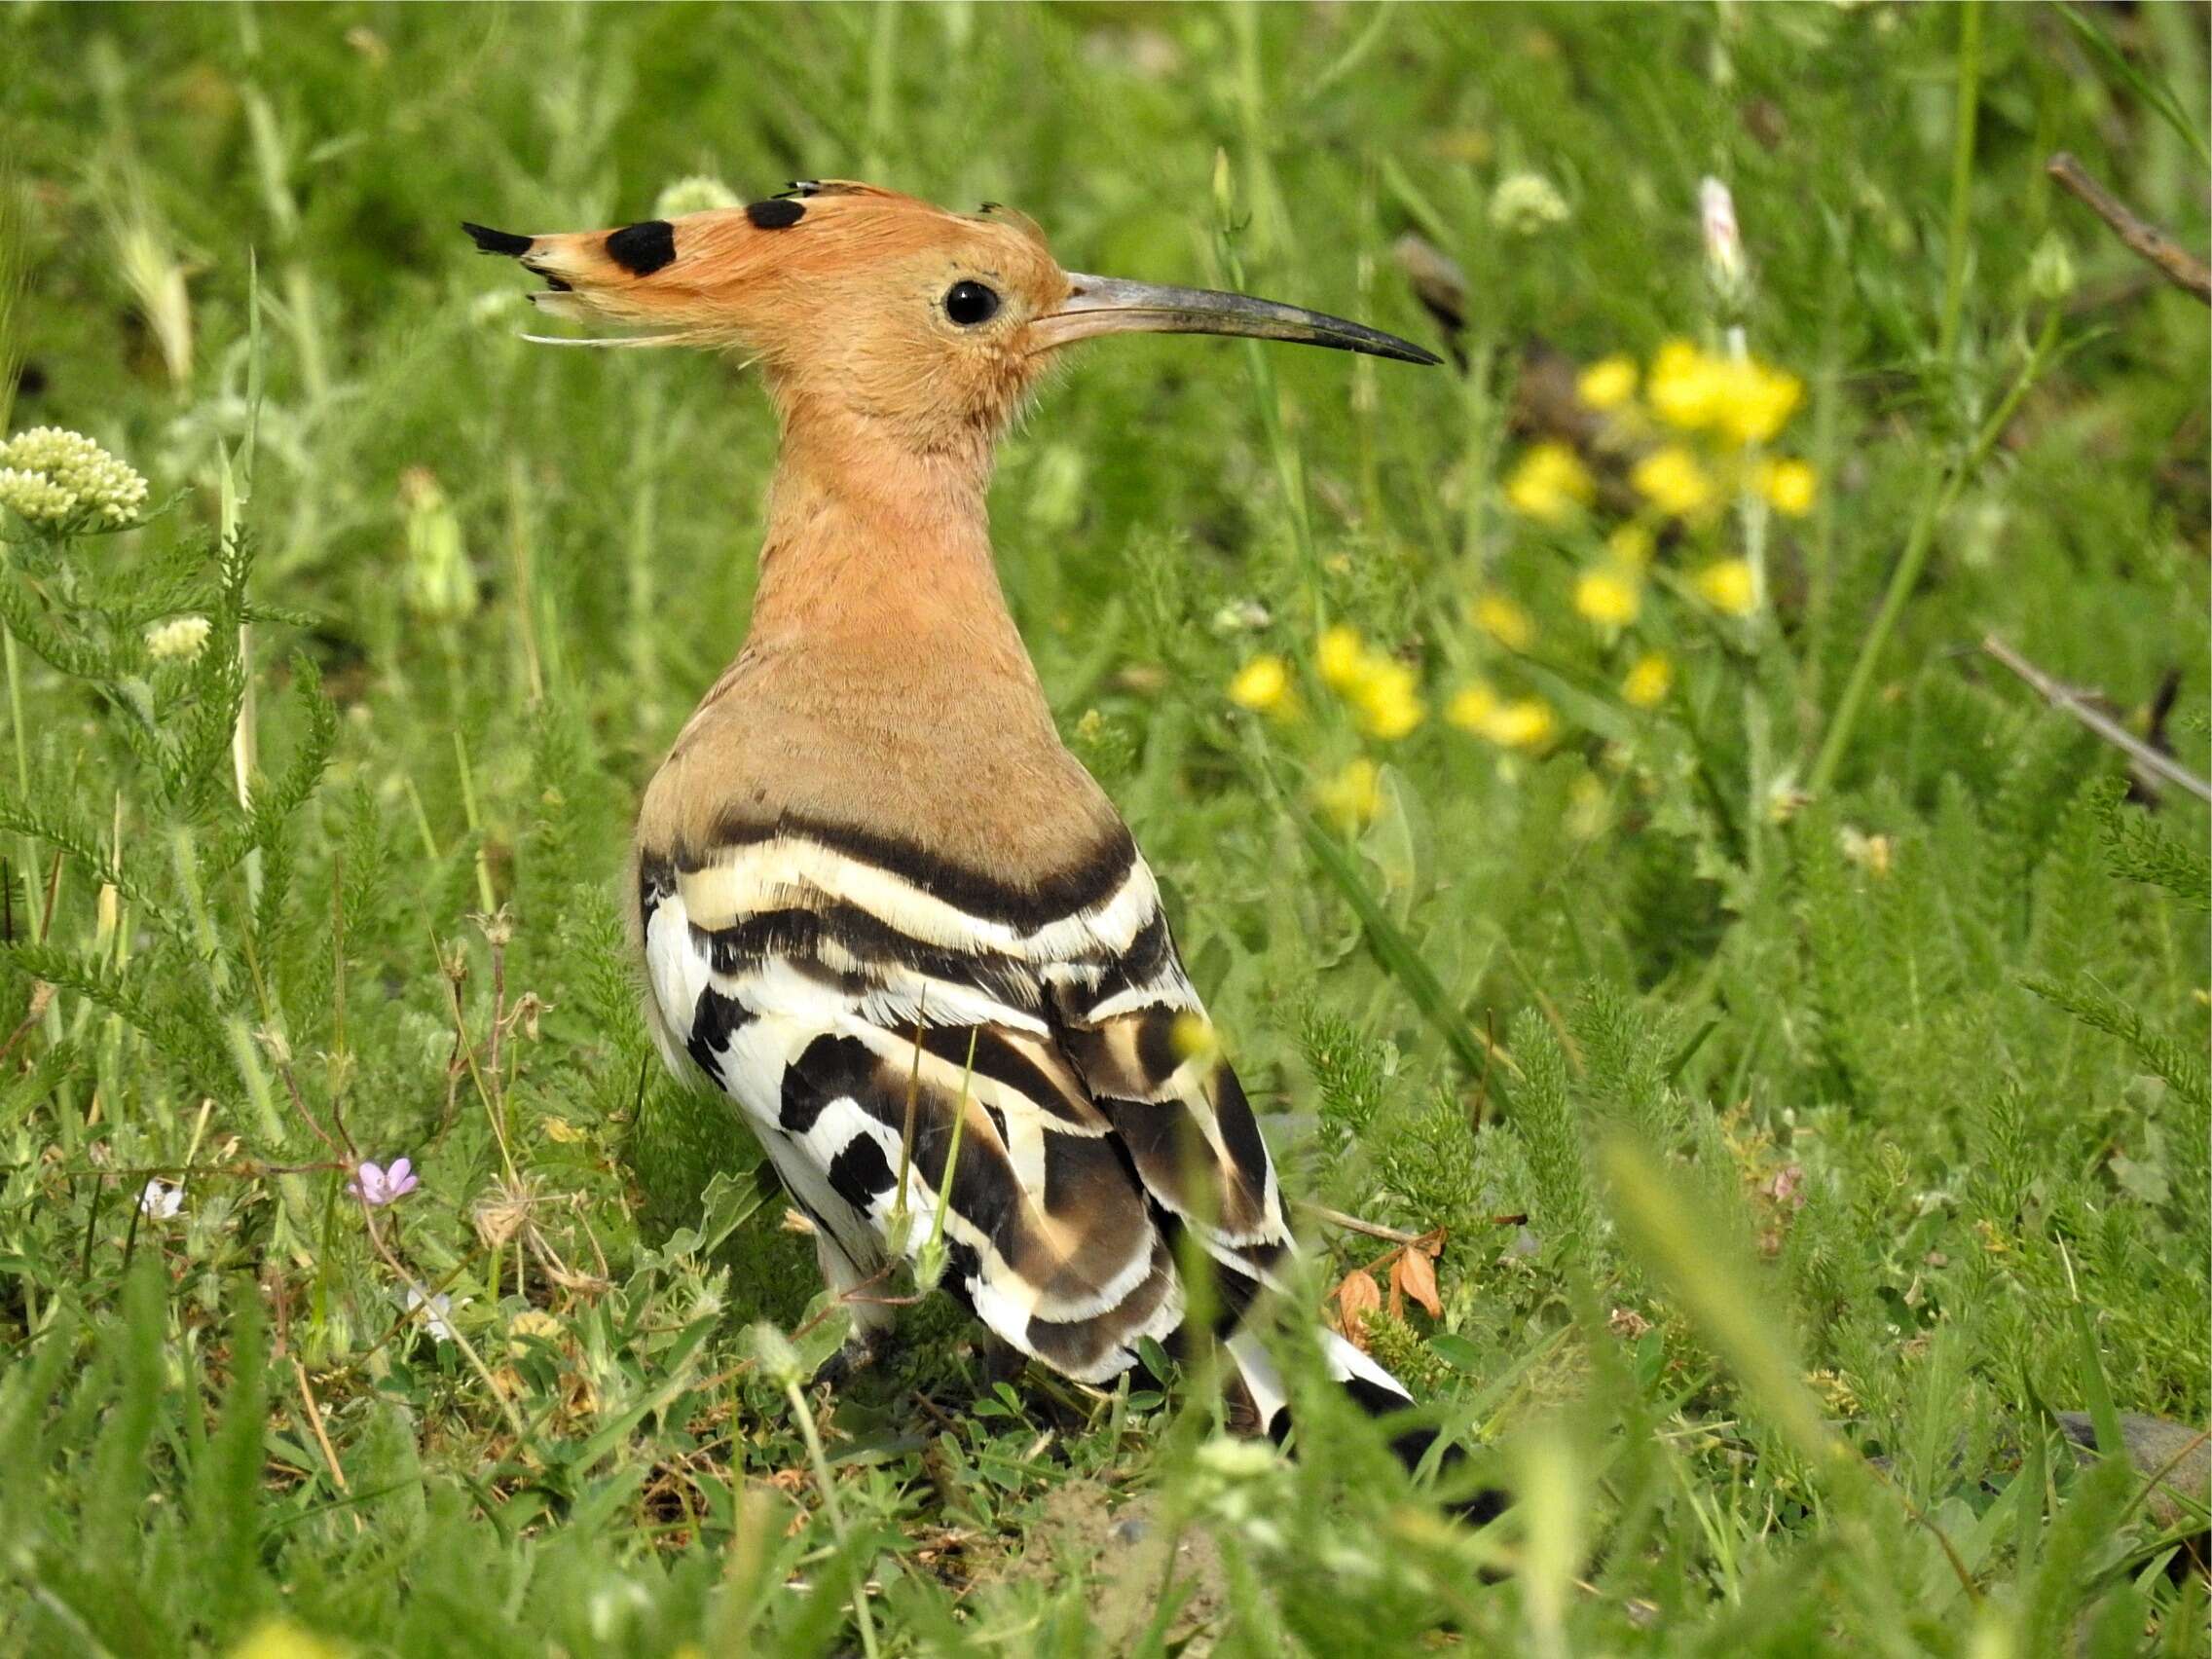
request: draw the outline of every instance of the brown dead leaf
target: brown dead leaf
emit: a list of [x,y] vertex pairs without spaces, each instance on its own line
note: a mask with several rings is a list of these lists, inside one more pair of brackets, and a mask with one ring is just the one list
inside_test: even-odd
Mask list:
[[1381,1309],[1382,1301],[1381,1288],[1366,1270],[1355,1270],[1347,1273],[1335,1292],[1341,1325],[1346,1338],[1364,1349],[1365,1344],[1364,1318],[1369,1313]]
[[1392,1270],[1393,1293],[1400,1291],[1433,1318],[1441,1318],[1443,1312],[1432,1262],[1427,1253],[1419,1248],[1411,1247],[1400,1252]]

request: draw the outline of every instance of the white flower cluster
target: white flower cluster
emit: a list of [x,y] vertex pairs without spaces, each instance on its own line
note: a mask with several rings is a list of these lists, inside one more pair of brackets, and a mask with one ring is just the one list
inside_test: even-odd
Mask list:
[[25,430],[0,446],[0,502],[29,522],[57,525],[83,517],[121,527],[134,521],[148,499],[148,483],[138,472],[82,434],[56,427],[41,426]]
[[1532,172],[1522,172],[1505,177],[1495,186],[1488,213],[1493,226],[1510,234],[1530,237],[1570,218],[1570,208],[1556,185],[1543,175]]
[[693,175],[672,182],[660,192],[654,203],[653,216],[663,220],[701,211],[731,208],[740,204],[738,196],[719,178],[709,175]]
[[207,617],[196,614],[176,617],[149,628],[144,637],[149,655],[159,661],[190,661],[196,659],[204,648],[211,633],[211,623]]

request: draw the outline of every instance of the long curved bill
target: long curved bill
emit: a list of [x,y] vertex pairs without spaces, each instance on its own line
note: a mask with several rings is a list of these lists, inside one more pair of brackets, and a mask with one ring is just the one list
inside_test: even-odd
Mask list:
[[1122,332],[1193,333],[1259,338],[1348,350],[1402,361],[1430,365],[1442,363],[1440,356],[1398,337],[1346,319],[1279,303],[1234,293],[1150,283],[1070,273],[1071,292],[1058,310],[1030,325],[1042,350],[1096,336]]

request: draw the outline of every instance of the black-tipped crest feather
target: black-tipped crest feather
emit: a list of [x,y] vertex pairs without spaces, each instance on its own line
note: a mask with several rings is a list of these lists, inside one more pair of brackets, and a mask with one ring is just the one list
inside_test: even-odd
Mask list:
[[464,221],[460,226],[472,240],[481,253],[518,257],[528,252],[535,242],[535,238],[502,231]]

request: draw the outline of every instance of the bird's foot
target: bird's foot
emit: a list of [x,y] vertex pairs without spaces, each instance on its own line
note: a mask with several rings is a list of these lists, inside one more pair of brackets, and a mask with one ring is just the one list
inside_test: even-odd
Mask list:
[[815,1372],[809,1382],[809,1389],[824,1388],[835,1389],[879,1361],[893,1346],[890,1331],[856,1331]]

